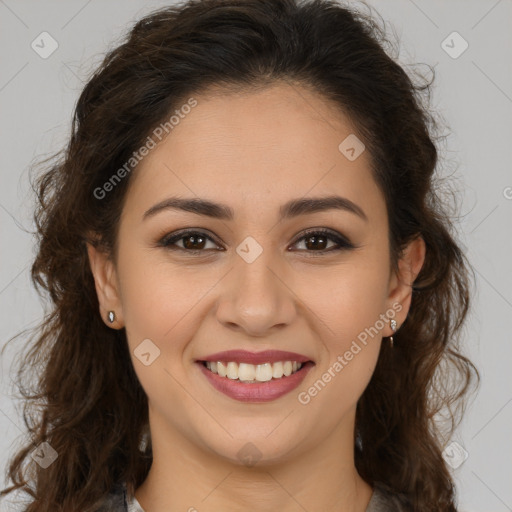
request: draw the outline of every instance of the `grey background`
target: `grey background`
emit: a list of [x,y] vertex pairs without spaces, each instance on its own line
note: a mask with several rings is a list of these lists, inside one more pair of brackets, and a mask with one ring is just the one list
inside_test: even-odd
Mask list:
[[[477,272],[477,288],[472,313],[464,334],[465,352],[477,365],[482,375],[482,384],[453,440],[467,451],[468,457],[453,473],[456,480],[461,512],[512,512],[512,384],[510,364],[512,360],[512,341],[507,320],[512,314],[512,154],[512,26],[512,0],[473,1],[375,0],[370,2],[395,28],[401,39],[401,64],[421,62],[433,65],[437,73],[432,104],[448,123],[450,132],[442,155],[461,192],[460,225],[461,239]],[[33,198],[28,181],[28,168],[35,158],[50,154],[61,147],[68,135],[73,107],[84,82],[102,57],[136,19],[153,9],[171,3],[162,1],[110,0],[26,1],[0,0],[0,185],[0,344],[23,329],[37,324],[43,313],[42,305],[29,280],[29,270],[34,251],[34,242],[31,235]],[[14,342],[1,362],[0,429],[0,464],[3,470],[8,457],[21,442],[24,429],[19,412],[21,405],[12,398],[12,361],[24,338]],[[31,42],[43,31],[48,31],[60,46],[48,59],[42,59],[31,47]],[[440,44],[455,30],[469,43],[468,49],[457,58],[450,57]],[[16,510],[5,501],[0,506],[0,510]],[[459,42],[448,43],[458,49]]]

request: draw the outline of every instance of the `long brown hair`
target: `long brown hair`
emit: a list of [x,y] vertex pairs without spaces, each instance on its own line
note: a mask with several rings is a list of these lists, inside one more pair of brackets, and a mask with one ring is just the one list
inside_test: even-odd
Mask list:
[[[356,409],[355,467],[369,484],[379,483],[405,498],[417,512],[447,512],[457,510],[454,483],[442,455],[443,444],[459,423],[471,382],[480,381],[477,369],[460,351],[460,334],[470,306],[470,282],[474,272],[455,238],[454,223],[437,188],[439,125],[429,108],[430,82],[419,73],[409,74],[398,64],[382,18],[344,7],[333,0],[194,0],[159,10],[138,21],[121,45],[109,52],[82,92],[77,103],[68,146],[48,164],[34,182],[38,203],[35,214],[39,249],[30,273],[36,289],[51,299],[51,310],[36,330],[18,367],[17,382],[24,400],[24,420],[31,439],[11,458],[8,475],[14,484],[1,492],[0,497],[19,489],[30,496],[25,512],[93,511],[114,485],[125,481],[131,493],[145,480],[152,461],[152,445],[139,446],[148,428],[148,401],[132,367],[125,331],[109,329],[102,320],[86,250],[89,233],[98,234],[94,243],[114,255],[121,210],[132,173],[128,172],[103,198],[97,192],[185,99],[214,87],[247,91],[281,80],[307,87],[338,105],[352,120],[371,157],[373,175],[387,202],[392,262],[395,270],[402,248],[419,234],[424,238],[427,248],[425,264],[414,284],[409,316],[395,336],[394,349],[383,343],[375,372]],[[45,441],[59,455],[46,469],[36,464],[29,455]],[[31,388],[22,384],[36,374],[38,380]],[[450,425],[436,420],[447,411]]]

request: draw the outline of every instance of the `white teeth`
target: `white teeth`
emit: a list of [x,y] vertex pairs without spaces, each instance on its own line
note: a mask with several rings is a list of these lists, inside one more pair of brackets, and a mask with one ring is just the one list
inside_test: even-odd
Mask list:
[[281,362],[277,362],[273,364],[273,375],[272,373],[273,378],[281,378],[284,374],[283,367],[283,363]]
[[[227,373],[226,372],[226,365],[223,365],[225,364],[221,362],[217,362],[217,372],[219,376],[226,377]],[[213,370],[211,367],[210,369],[213,371]]]
[[256,375],[255,380],[262,382],[268,381],[272,379],[272,367],[271,363],[265,363],[256,366]]
[[238,377],[240,380],[247,381],[255,380],[256,376],[256,369],[254,365],[244,363],[240,363],[238,369]]
[[289,361],[270,363],[266,363],[255,365],[246,363],[226,362],[213,362],[207,361],[205,364],[208,369],[222,377],[226,377],[233,380],[238,380],[249,383],[258,382],[264,382],[290,375],[301,369],[302,364],[295,361]]
[[227,367],[227,377],[233,380],[238,379],[238,364],[235,362],[228,362]]

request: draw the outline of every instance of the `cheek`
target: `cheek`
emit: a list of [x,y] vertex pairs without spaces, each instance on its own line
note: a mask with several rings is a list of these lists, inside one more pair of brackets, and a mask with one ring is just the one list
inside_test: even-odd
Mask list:
[[[123,255],[119,257],[118,265],[119,271],[123,313],[130,346],[147,338],[153,339],[157,345],[163,347],[166,340],[175,340],[186,339],[185,330],[195,324],[189,320],[201,310],[200,300],[218,280],[218,276],[208,272],[202,272],[199,280],[196,269],[188,271],[183,266],[173,265],[161,259],[157,261],[144,250],[127,247]],[[177,349],[176,343],[171,345]]]
[[126,245],[124,253],[120,253],[118,264],[124,321],[131,359],[139,381],[151,401],[165,408],[165,404],[181,404],[184,399],[182,387],[176,383],[184,380],[186,369],[183,365],[185,348],[197,329],[197,317],[201,310],[201,298],[219,279],[204,272],[204,280],[198,281],[181,268],[165,263],[154,261],[146,251]]
[[318,338],[322,341],[325,356],[321,360],[318,368],[321,382],[311,391],[313,395],[320,392],[324,386],[330,390],[324,394],[325,399],[338,401],[340,405],[345,402],[345,406],[355,403],[364,390],[372,375],[377,361],[380,349],[381,332],[385,324],[380,316],[385,313],[385,300],[387,296],[388,275],[385,261],[380,261],[376,257],[373,262],[361,260],[329,271],[327,280],[324,272],[312,273],[302,279],[301,294],[307,307],[304,312],[314,319]]
[[[301,302],[307,305],[304,314],[308,311],[318,318],[323,331],[331,341],[330,346],[342,349],[346,346],[347,340],[354,338],[361,332],[374,326],[384,310],[388,291],[388,275],[385,263],[377,258],[371,261],[367,258],[357,261],[355,259],[347,264],[302,274],[295,282],[296,290]],[[380,321],[378,327],[383,328]]]

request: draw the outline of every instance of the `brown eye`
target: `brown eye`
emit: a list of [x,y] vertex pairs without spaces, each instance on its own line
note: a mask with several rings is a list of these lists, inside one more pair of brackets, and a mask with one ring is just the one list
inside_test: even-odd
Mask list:
[[[322,254],[340,250],[348,250],[356,247],[342,236],[329,230],[321,229],[309,231],[293,244],[295,246],[304,240],[304,249],[298,250],[301,252]],[[205,252],[213,249],[217,250],[221,250],[211,236],[199,231],[186,231],[169,235],[159,241],[159,245],[170,250],[177,250],[192,253],[196,253]],[[206,247],[209,242],[213,243],[213,247]],[[334,246],[329,246],[329,242],[334,242]]]
[[326,250],[330,238],[324,235],[309,235],[306,237],[304,237],[305,243],[305,248],[312,250],[319,250],[321,251]]
[[[208,242],[212,242],[214,244],[214,248],[218,248],[213,239],[204,233],[193,231],[186,231],[188,232],[183,232],[164,237],[158,244],[172,250],[180,250],[190,252],[204,252],[206,251],[205,247]],[[177,242],[182,242],[182,246],[178,245]]]
[[200,249],[204,249],[205,243],[206,245],[207,238],[201,235],[188,235],[179,239],[183,241],[183,245],[185,249],[195,250]]
[[[304,240],[305,252],[315,252],[320,253],[346,249],[345,250],[355,248],[349,241],[337,234],[325,229],[323,230],[311,231],[307,233],[293,244],[296,245]],[[334,247],[328,247],[329,241],[335,242]]]

